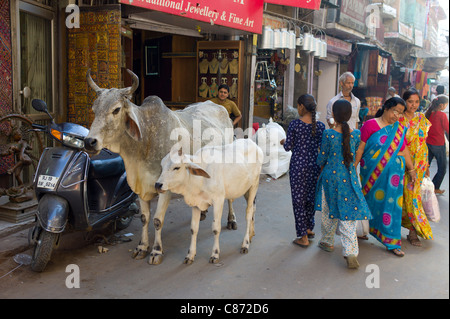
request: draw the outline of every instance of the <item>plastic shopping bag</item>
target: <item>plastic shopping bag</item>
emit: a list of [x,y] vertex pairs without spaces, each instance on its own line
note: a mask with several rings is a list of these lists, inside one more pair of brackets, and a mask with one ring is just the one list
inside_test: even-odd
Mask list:
[[367,220],[357,220],[356,223],[357,237],[363,237],[368,235],[369,233],[369,221]]
[[423,179],[421,190],[422,204],[427,217],[430,221],[435,222],[440,222],[440,213],[439,204],[435,193],[434,192],[435,189],[432,180],[428,177]]

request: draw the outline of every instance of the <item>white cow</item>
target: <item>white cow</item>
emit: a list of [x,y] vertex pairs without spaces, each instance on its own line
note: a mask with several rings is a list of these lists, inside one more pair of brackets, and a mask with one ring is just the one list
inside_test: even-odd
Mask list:
[[[196,150],[208,143],[222,144],[231,142],[233,138],[233,125],[225,108],[209,101],[191,105],[180,111],[173,111],[166,107],[160,98],[153,96],[147,97],[141,106],[134,105],[130,100],[139,83],[139,79],[135,74],[128,70],[133,79],[133,83],[131,87],[120,89],[103,89],[97,86],[90,76],[90,71],[87,72],[87,80],[90,86],[97,94],[97,98],[92,106],[95,116],[88,136],[85,140],[85,146],[88,151],[94,153],[98,152],[103,148],[107,148],[121,156],[124,162],[129,186],[139,196],[143,225],[141,241],[133,253],[133,258],[140,259],[145,257],[149,249],[148,226],[150,219],[150,200],[157,195],[154,185],[161,173],[161,160],[171,149],[178,142],[176,130],[182,129],[188,135],[185,139],[189,148]],[[159,196],[156,212],[154,217],[155,239],[149,262],[151,264],[160,264],[163,252],[161,234],[165,215],[171,196],[170,191]],[[219,137],[212,140],[203,140],[202,135],[206,130],[212,131]],[[229,215],[234,215],[231,207]]]
[[233,200],[244,195],[247,202],[246,216],[247,228],[240,253],[247,253],[251,240],[254,235],[255,198],[259,184],[259,180],[263,159],[263,151],[250,139],[237,139],[233,143],[222,146],[207,146],[202,148],[192,156],[184,155],[181,150],[177,152],[173,151],[161,160],[162,173],[155,185],[156,189],[160,192],[170,191],[174,193],[182,194],[186,203],[192,207],[191,234],[192,233],[190,248],[184,262],[191,265],[196,254],[196,242],[201,211],[206,210],[211,204],[214,209],[214,216],[212,228],[215,238],[210,263],[217,263],[219,259],[219,237],[221,229],[221,220],[223,207],[225,198]]

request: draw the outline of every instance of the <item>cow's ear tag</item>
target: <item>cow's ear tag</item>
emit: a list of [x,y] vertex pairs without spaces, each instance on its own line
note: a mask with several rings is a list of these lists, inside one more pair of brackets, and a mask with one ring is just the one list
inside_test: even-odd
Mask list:
[[135,121],[128,115],[126,117],[126,130],[129,135],[135,140],[141,140],[141,136],[139,128]]

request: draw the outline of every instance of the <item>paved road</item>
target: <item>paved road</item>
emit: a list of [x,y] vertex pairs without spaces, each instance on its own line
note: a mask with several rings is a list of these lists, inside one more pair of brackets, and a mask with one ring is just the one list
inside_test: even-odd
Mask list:
[[[222,223],[220,264],[213,265],[208,263],[213,243],[213,237],[211,229],[212,211],[200,225],[197,255],[194,264],[187,266],[182,263],[189,247],[190,235],[190,211],[181,199],[173,199],[168,211],[163,232],[165,255],[162,265],[156,266],[149,265],[146,260],[135,261],[129,256],[139,241],[141,221],[137,217],[128,229],[122,233],[133,233],[133,241],[109,246],[108,253],[99,254],[95,244],[68,250],[61,249],[55,252],[51,262],[44,273],[33,273],[29,266],[22,266],[6,275],[17,266],[11,257],[0,257],[0,298],[149,298],[214,299],[229,298],[233,299],[250,298],[254,299],[365,298],[449,298],[449,213],[448,173],[443,188],[447,190],[446,195],[438,197],[442,213],[442,222],[432,224],[435,240],[425,242],[422,248],[413,247],[406,240],[407,231],[403,230],[403,248],[406,253],[405,258],[399,258],[389,253],[374,239],[360,242],[360,270],[348,270],[340,251],[342,247],[337,237],[334,253],[327,253],[316,247],[320,237],[320,214],[316,215],[316,236],[311,247],[304,249],[291,243],[295,235],[288,176],[268,181],[266,176],[262,176],[257,200],[256,233],[247,255],[241,255],[239,251],[244,233],[244,199],[239,199],[235,203],[239,227],[236,231],[226,230],[225,215]],[[67,289],[66,278],[73,273],[65,272],[68,264],[76,264],[80,271],[80,288]],[[12,240],[18,244],[26,240],[26,232],[21,232],[14,236],[1,239],[0,245]],[[379,288],[368,288],[366,282],[373,283],[374,269],[379,270]],[[152,202],[152,212],[156,207],[156,202]],[[155,232],[150,228],[150,239]],[[436,171],[435,162],[431,170]]]

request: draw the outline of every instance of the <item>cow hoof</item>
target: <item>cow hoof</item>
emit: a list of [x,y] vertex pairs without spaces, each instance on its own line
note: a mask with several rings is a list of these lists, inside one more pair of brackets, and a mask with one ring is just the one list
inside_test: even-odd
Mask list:
[[215,257],[211,257],[209,260],[209,263],[216,264],[219,262],[219,258]]
[[183,262],[183,263],[187,265],[191,265],[194,261],[195,260],[190,259],[187,257],[186,257]]
[[153,253],[152,253],[149,258],[148,263],[152,265],[157,265],[161,264],[163,258],[161,254]]
[[244,247],[242,247],[240,251],[241,254],[247,254],[248,252],[248,248]]
[[148,252],[147,250],[139,249],[141,248],[137,248],[133,251],[132,255],[132,258],[136,260],[144,259],[147,256]]
[[237,223],[234,221],[229,221],[227,224],[227,229],[230,230],[237,230]]

